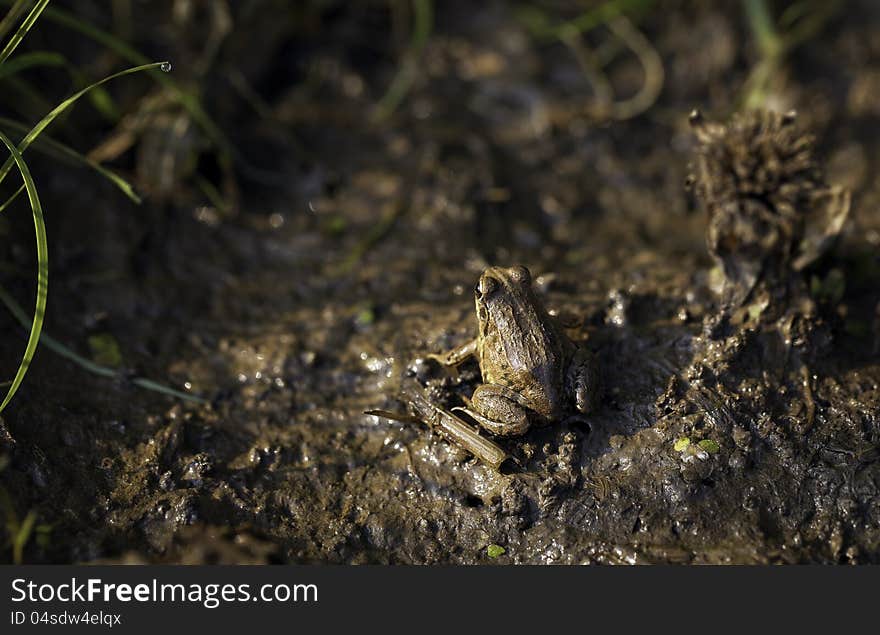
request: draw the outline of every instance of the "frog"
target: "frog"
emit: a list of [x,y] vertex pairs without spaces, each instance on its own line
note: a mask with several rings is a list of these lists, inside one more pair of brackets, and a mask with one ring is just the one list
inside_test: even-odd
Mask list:
[[573,342],[558,321],[549,314],[533,289],[531,272],[523,264],[510,267],[491,266],[483,271],[474,289],[478,336],[449,352],[428,356],[445,366],[454,367],[473,357],[478,361],[482,380],[464,406],[452,410],[465,414],[493,436],[508,437],[523,435],[534,425],[544,425],[574,418],[581,418],[595,410],[598,394],[597,374],[593,354]]

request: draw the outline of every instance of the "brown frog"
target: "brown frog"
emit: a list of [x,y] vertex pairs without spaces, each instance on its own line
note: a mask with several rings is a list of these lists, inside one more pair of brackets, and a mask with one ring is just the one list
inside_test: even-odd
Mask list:
[[483,272],[475,289],[475,301],[479,330],[477,338],[445,354],[430,356],[445,365],[457,365],[473,355],[477,358],[484,383],[476,388],[466,408],[458,408],[491,433],[502,436],[513,436],[525,433],[532,424],[545,425],[574,413],[585,414],[591,410],[596,399],[597,386],[596,375],[591,355],[571,341],[557,322],[546,311],[532,289],[530,271],[522,265],[509,268],[491,267]]

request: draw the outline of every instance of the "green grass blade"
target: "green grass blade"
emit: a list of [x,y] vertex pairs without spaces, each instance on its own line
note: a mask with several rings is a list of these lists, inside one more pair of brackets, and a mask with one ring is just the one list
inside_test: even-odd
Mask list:
[[[122,377],[118,370],[101,365],[77,353],[48,334],[43,332],[40,340],[41,344],[59,355],[73,362],[85,370],[99,376],[112,379],[118,379]],[[205,399],[196,395],[180,391],[148,379],[135,377],[130,380],[136,386],[195,403],[206,403]],[[0,285],[0,303],[4,304],[16,320],[27,329],[31,319],[24,310],[8,293],[4,288]]]
[[32,0],[16,0],[11,7],[0,23],[0,38],[4,37],[10,30],[21,14],[23,14]]
[[207,400],[199,396],[182,392],[159,383],[145,378],[134,378],[130,381],[135,385],[145,389],[164,394],[190,402],[202,404],[207,403]]
[[413,0],[414,18],[413,33],[408,51],[404,60],[386,92],[378,103],[372,117],[374,121],[381,121],[388,118],[397,108],[409,92],[418,75],[419,69],[419,59],[433,28],[433,5],[431,0]]
[[516,10],[516,16],[528,29],[532,35],[540,40],[558,39],[567,33],[586,33],[599,26],[608,23],[621,14],[642,11],[653,4],[654,0],[609,0],[593,6],[580,15],[568,21],[561,22],[554,20],[543,11],[538,3],[527,4],[520,7]]
[[[118,375],[116,370],[101,366],[84,357],[79,355],[45,333],[41,339],[46,347],[64,357],[71,360],[90,372],[103,377],[113,378]],[[31,321],[24,309],[14,300],[4,288],[0,286],[0,300],[21,325],[27,328]]]
[[0,213],[2,213],[9,205],[15,201],[22,192],[26,189],[25,185],[21,185],[19,189],[8,198],[5,202],[0,205]]
[[782,40],[777,30],[768,6],[764,0],[744,0],[743,2],[748,21],[763,56],[770,59],[782,52]]
[[0,79],[16,74],[28,68],[35,67],[66,67],[68,63],[64,56],[57,53],[46,51],[35,51],[21,54],[12,59],[7,61],[0,66]]
[[[119,38],[63,10],[52,7],[46,10],[44,18],[69,29],[76,31],[109,49],[132,64],[145,65],[149,59]],[[198,97],[184,90],[179,84],[157,69],[150,74],[161,85],[171,90],[178,101],[216,146],[220,152],[228,158],[235,155],[235,150],[224,133],[203,108]]]
[[0,132],[0,140],[8,149],[11,154],[11,158],[17,166],[21,174],[27,192],[33,215],[35,228],[38,266],[37,293],[35,311],[24,355],[14,378],[0,406],[0,413],[4,410],[18,389],[33,358],[39,340],[45,314],[48,284],[48,256],[46,232],[41,205],[35,185],[29,170],[20,153],[11,140],[4,134]]
[[40,15],[49,3],[49,0],[39,0],[21,24],[15,34],[10,39],[0,53],[0,66],[7,60],[33,26]]
[[[50,51],[34,51],[17,55],[0,65],[0,80],[6,79],[30,68],[37,67],[50,67],[63,68],[68,74],[76,87],[83,87],[89,83],[78,68],[69,62],[63,55]],[[109,121],[116,121],[120,118],[118,108],[110,94],[101,88],[90,91],[89,98],[95,108]]]
[[12,538],[13,560],[13,564],[20,565],[23,563],[24,550],[29,540],[37,518],[35,511],[31,510],[26,516],[19,527],[18,530]]
[[[126,69],[111,75],[80,90],[62,102],[57,106],[30,130],[20,142],[18,148],[18,153],[23,153],[38,136],[61,114],[92,89],[120,77],[140,72],[167,67],[167,62],[156,62]],[[14,157],[10,157],[0,168],[0,183],[4,180],[14,164]]]
[[[48,154],[67,159],[76,164],[87,166],[95,171],[113,184],[135,203],[139,205],[142,201],[132,185],[119,174],[72,148],[44,134],[35,142],[35,149],[40,149]],[[20,132],[25,134],[30,128],[26,124],[0,116],[0,126]]]

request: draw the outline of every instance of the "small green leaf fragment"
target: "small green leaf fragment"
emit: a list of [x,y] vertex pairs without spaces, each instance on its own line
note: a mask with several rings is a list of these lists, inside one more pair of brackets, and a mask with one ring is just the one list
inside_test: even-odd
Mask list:
[[751,322],[757,322],[760,318],[763,312],[766,307],[766,304],[755,302],[757,303],[750,304],[747,309],[748,315]]
[[487,554],[489,558],[497,558],[506,553],[506,548],[496,544],[492,544],[487,546]]
[[115,102],[106,89],[102,88],[97,88],[89,94],[89,98],[93,105],[106,120],[113,122],[118,121],[120,114]]
[[685,450],[689,447],[691,442],[689,438],[685,437],[676,440],[673,447],[675,451],[681,452]]
[[362,326],[366,326],[370,325],[374,323],[376,318],[375,313],[372,307],[367,306],[359,311],[355,319],[358,325]]
[[720,447],[718,443],[711,439],[704,439],[698,442],[699,447],[705,451],[710,454],[714,454],[720,451]]
[[90,336],[88,342],[92,359],[95,363],[112,368],[119,368],[122,364],[122,357],[119,345],[116,339],[110,334],[104,333]]
[[341,216],[334,216],[326,221],[323,225],[324,232],[332,236],[339,236],[345,233],[348,226],[346,219]]

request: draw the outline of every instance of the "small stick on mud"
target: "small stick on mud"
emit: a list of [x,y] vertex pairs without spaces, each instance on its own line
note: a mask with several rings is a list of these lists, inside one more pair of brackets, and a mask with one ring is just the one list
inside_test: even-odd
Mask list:
[[430,401],[417,386],[405,385],[401,391],[417,416],[393,413],[382,410],[370,410],[365,413],[405,422],[422,421],[450,441],[473,455],[481,461],[497,470],[510,457],[505,450],[490,440],[480,435],[476,429],[451,413]]

